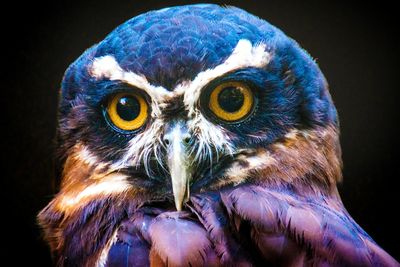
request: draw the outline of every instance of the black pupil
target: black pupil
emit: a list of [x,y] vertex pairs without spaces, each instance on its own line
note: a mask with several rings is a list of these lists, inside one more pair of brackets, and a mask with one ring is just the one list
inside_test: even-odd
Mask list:
[[243,106],[244,100],[244,96],[242,92],[241,88],[230,86],[225,88],[219,93],[218,98],[218,102],[221,108],[226,111],[232,113],[237,111]]
[[138,117],[138,116],[140,112],[140,105],[136,97],[132,96],[125,96],[120,98],[117,104],[117,109],[116,107],[117,112],[121,119],[125,120],[126,121],[131,121]]

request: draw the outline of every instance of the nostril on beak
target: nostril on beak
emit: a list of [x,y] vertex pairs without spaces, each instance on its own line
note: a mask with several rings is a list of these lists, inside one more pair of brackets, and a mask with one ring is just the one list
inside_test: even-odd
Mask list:
[[170,144],[170,140],[168,138],[164,138],[163,140],[165,145],[169,145]]
[[179,121],[177,122],[171,122],[171,125],[167,124],[162,140],[163,144],[167,147],[178,146],[185,146],[185,147],[189,145],[191,141],[191,135],[185,124],[185,122]]
[[[185,145],[189,145],[189,144],[191,140],[191,136],[186,134],[177,139],[180,139],[182,144]],[[168,146],[172,143],[171,136],[165,136],[163,139],[164,144],[167,146]]]
[[184,140],[182,140],[185,145],[188,145],[190,142],[190,138],[191,140],[190,136],[187,136],[182,139]]

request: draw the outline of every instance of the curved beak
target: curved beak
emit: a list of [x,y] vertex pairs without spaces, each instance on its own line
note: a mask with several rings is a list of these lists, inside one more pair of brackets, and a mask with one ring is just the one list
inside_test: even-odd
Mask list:
[[190,192],[189,191],[189,183],[192,175],[190,166],[191,166],[188,149],[190,138],[186,125],[181,121],[172,123],[167,128],[167,130],[164,136],[164,142],[167,146],[167,164],[171,177],[172,189],[176,208],[178,211],[182,210],[183,204],[188,201]]

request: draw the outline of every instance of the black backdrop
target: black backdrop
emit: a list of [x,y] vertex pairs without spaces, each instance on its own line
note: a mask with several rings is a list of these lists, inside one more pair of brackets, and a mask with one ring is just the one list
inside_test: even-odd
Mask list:
[[[344,168],[344,182],[339,188],[346,207],[358,223],[385,249],[399,260],[400,256],[398,212],[399,194],[396,183],[400,173],[395,154],[399,151],[397,125],[399,121],[395,94],[398,89],[398,45],[395,41],[397,31],[394,5],[382,2],[363,5],[315,1],[290,2],[286,1],[225,1],[219,2],[240,7],[267,20],[296,40],[315,58],[328,79],[341,121]],[[16,266],[30,264],[40,266],[50,265],[50,257],[45,244],[41,241],[40,232],[35,223],[35,215],[52,197],[54,185],[53,140],[55,132],[58,89],[64,71],[86,48],[99,41],[116,26],[128,19],[145,11],[172,5],[179,5],[195,1],[112,1],[99,0],[85,2],[73,1],[35,2],[30,4],[14,3],[12,7],[3,7],[1,35],[3,47],[2,60],[1,107],[7,111],[2,117],[2,155],[3,167],[1,193],[4,199],[2,210],[3,232],[6,257],[13,257]]]

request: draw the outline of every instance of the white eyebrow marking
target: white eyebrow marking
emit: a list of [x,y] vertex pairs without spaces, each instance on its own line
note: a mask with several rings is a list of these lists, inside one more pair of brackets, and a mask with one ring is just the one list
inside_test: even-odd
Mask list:
[[268,64],[272,56],[266,49],[266,45],[262,43],[253,46],[249,40],[245,39],[240,39],[237,44],[231,55],[221,64],[211,69],[201,72],[191,81],[185,81],[175,87],[174,91],[169,91],[163,87],[151,85],[147,80],[145,76],[129,71],[124,71],[113,56],[109,55],[95,58],[89,71],[92,77],[99,79],[104,77],[113,80],[119,80],[127,83],[145,91],[152,98],[152,116],[155,117],[161,114],[161,109],[162,104],[165,100],[177,95],[184,95],[184,102],[185,106],[188,111],[190,116],[194,115],[196,103],[201,93],[201,89],[214,79],[234,70],[249,67],[262,67]]
[[197,103],[203,87],[213,80],[229,72],[243,68],[250,67],[260,68],[266,66],[270,61],[272,57],[269,51],[266,50],[266,44],[260,43],[253,46],[249,40],[243,39],[238,41],[237,45],[229,57],[221,64],[213,68],[201,72],[191,81],[185,81],[176,86],[173,91],[169,91],[163,87],[151,85],[143,75],[139,75],[130,71],[123,70],[114,57],[110,55],[95,58],[89,71],[93,78],[99,79],[104,77],[113,80],[119,80],[127,83],[145,91],[151,98],[152,104],[152,117],[155,118],[150,128],[144,132],[136,136],[129,141],[129,147],[122,159],[113,165],[114,168],[121,168],[129,164],[136,166],[143,160],[146,172],[150,172],[147,162],[153,153],[159,162],[157,156],[159,152],[160,144],[165,122],[160,118],[165,101],[179,95],[183,95],[183,99],[185,107],[190,117],[188,126],[191,130],[201,137],[200,152],[195,155],[197,157],[208,155],[210,150],[209,144],[213,144],[219,151],[226,151],[226,153],[232,153],[232,146],[229,141],[222,132],[222,128],[207,121],[197,108]]
[[192,81],[183,83],[177,86],[174,91],[177,93],[184,93],[184,103],[189,113],[189,116],[193,116],[195,112],[196,104],[201,92],[201,89],[214,79],[232,71],[243,68],[250,67],[258,67],[258,68],[266,66],[270,61],[272,57],[270,53],[266,49],[266,45],[262,43],[253,46],[249,40],[241,39],[237,44],[231,55],[221,64],[212,69],[209,69],[199,73]]
[[172,96],[174,94],[163,87],[151,85],[143,75],[139,75],[133,72],[129,71],[124,71],[113,56],[109,55],[104,56],[100,57],[94,59],[91,67],[89,70],[91,76],[97,79],[106,78],[113,80],[119,80],[143,90],[151,97],[152,101],[152,115],[157,116],[161,114],[160,108],[158,104],[164,101],[168,96]]

